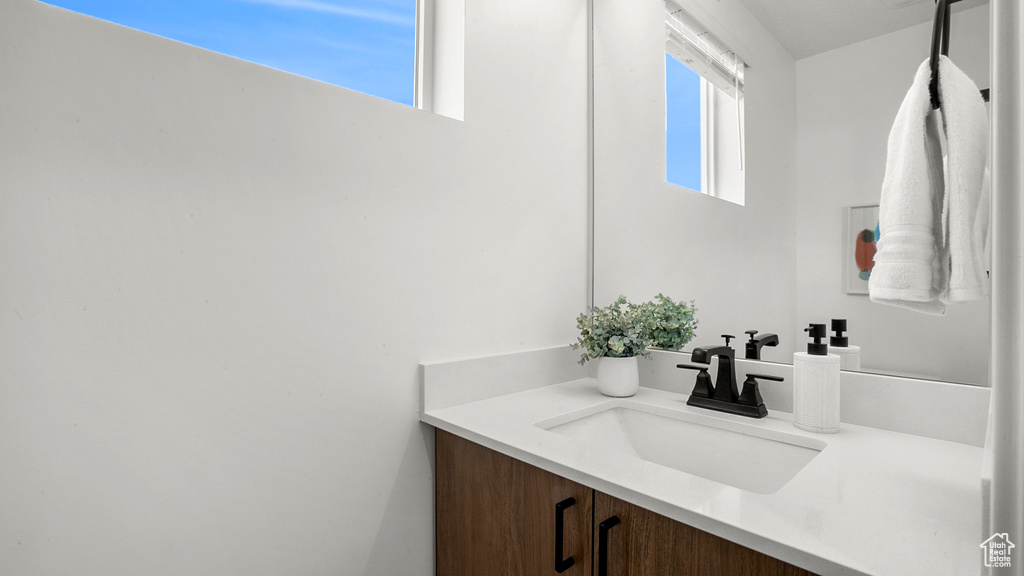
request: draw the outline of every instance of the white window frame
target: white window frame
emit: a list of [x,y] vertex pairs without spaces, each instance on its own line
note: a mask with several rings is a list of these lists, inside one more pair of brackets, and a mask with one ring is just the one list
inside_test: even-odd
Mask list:
[[414,107],[458,120],[464,120],[464,105],[465,83],[464,77],[465,23],[465,0],[417,0],[416,23],[416,49]]
[[713,116],[714,108],[713,85],[702,77],[700,89],[701,95],[701,147],[702,161],[701,188],[702,192],[715,198],[714,157],[714,150],[715,136]]
[[[743,92],[743,71],[746,66],[742,60],[693,16],[672,0],[666,0],[666,53],[701,76],[701,193],[742,205],[745,201],[745,172],[743,168],[745,141],[743,126],[744,105]],[[705,64],[698,70],[690,64],[702,56]],[[694,59],[681,60],[677,55],[692,55]],[[736,102],[733,106],[722,106],[726,99]],[[739,67],[733,75],[729,69],[731,64]],[[666,162],[672,161],[666,150]],[[666,102],[666,113],[671,103]],[[733,123],[726,113],[735,118]]]

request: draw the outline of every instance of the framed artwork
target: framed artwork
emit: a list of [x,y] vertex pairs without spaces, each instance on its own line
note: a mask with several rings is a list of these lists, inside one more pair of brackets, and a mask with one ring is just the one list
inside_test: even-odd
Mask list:
[[846,208],[843,242],[843,260],[845,289],[847,294],[868,294],[868,282],[874,263],[875,248],[879,233],[878,217],[879,213],[879,205],[871,205],[851,206]]

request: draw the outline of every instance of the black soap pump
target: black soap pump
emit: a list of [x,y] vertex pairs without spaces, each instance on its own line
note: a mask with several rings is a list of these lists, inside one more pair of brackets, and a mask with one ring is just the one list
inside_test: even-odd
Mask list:
[[834,433],[839,431],[839,408],[840,356],[829,353],[828,345],[822,341],[827,337],[826,325],[822,324],[812,324],[804,330],[813,341],[808,343],[806,353],[798,352],[794,354],[794,425],[800,429],[822,433]]
[[814,355],[828,355],[828,345],[821,341],[827,336],[826,328],[824,324],[810,324],[809,327],[804,329],[813,340],[813,342],[807,344],[807,354]]
[[839,356],[841,360],[841,370],[860,371],[860,346],[849,346],[849,337],[843,334],[847,331],[847,319],[833,319],[831,322],[831,328],[835,335],[830,338],[829,353],[835,354]]

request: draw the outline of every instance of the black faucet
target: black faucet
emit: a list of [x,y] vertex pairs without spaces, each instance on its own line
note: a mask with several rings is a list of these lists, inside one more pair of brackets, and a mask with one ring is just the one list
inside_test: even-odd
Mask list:
[[[764,379],[782,381],[781,377],[756,374],[748,374],[741,394],[738,390],[734,371],[735,352],[728,344],[733,335],[723,335],[726,341],[725,345],[694,348],[691,354],[691,361],[705,365],[677,364],[678,368],[698,370],[696,384],[687,401],[687,405],[705,408],[749,417],[762,418],[768,414],[759,391],[757,379]],[[719,360],[717,378],[713,384],[707,370],[711,358],[716,356]]]
[[757,330],[748,330],[744,332],[750,336],[750,340],[745,345],[745,359],[760,360],[760,351],[763,346],[777,346],[779,343],[779,338],[777,334],[771,333],[765,333],[755,337],[758,332]]
[[735,402],[739,395],[734,369],[735,351],[729,344],[730,340],[736,337],[729,335],[721,335],[726,340],[724,345],[704,347],[695,347],[691,353],[691,361],[704,364],[710,364],[712,358],[716,356],[719,358],[717,375],[714,385],[713,399],[725,402]]

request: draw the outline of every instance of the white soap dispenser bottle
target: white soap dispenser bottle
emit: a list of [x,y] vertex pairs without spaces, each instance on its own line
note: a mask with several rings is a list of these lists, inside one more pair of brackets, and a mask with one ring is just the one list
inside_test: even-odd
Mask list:
[[820,433],[838,433],[840,420],[840,359],[838,355],[828,353],[828,345],[821,341],[827,336],[825,324],[812,324],[805,331],[814,339],[814,343],[808,343],[806,353],[794,353],[794,425],[803,430]]
[[829,353],[838,355],[840,358],[840,366],[841,370],[860,371],[860,346],[850,346],[848,336],[843,335],[847,330],[847,319],[833,319],[831,323],[831,328],[835,335],[830,338]]

